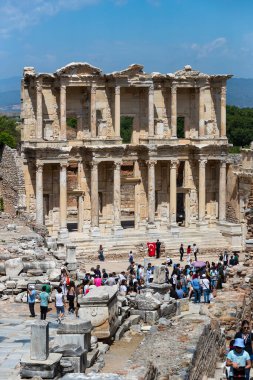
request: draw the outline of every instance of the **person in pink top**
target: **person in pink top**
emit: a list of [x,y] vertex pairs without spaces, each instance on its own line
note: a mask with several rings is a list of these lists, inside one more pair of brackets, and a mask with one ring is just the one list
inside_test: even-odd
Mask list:
[[94,282],[94,283],[96,287],[100,287],[102,284],[102,278],[98,277],[95,277]]

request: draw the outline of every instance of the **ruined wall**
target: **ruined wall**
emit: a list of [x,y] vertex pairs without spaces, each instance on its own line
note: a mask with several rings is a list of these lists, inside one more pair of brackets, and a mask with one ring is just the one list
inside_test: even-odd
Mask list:
[[1,150],[0,155],[0,177],[1,175],[0,183],[0,187],[1,197],[3,198],[4,206],[4,211],[11,214],[11,215],[15,215],[18,210],[18,206],[25,206],[25,189],[23,173],[22,168],[22,163],[19,159],[17,151],[5,145]]

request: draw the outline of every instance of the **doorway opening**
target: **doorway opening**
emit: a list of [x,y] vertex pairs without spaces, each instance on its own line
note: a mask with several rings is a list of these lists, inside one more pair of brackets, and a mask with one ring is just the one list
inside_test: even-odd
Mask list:
[[120,121],[120,135],[124,144],[128,144],[131,143],[133,130],[133,119],[135,119],[131,116],[121,116]]
[[183,138],[181,139],[185,138],[185,117],[179,116],[181,117],[177,117],[177,137],[179,138]]
[[185,222],[185,194],[183,193],[177,193],[177,213],[176,222],[177,222],[179,226],[184,226]]

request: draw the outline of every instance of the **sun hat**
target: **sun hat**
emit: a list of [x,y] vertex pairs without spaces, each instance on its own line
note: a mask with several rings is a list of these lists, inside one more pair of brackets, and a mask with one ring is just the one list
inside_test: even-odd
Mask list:
[[236,338],[233,345],[235,347],[245,348],[244,340],[241,338]]
[[35,289],[35,286],[33,285],[29,285],[29,289],[31,290]]
[[202,278],[206,278],[206,274],[202,274]]

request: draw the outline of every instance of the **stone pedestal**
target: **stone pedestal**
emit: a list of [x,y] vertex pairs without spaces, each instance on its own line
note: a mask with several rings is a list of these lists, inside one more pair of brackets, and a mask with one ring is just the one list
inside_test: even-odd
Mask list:
[[30,358],[34,360],[46,360],[49,354],[49,323],[43,320],[42,321],[38,321],[38,322],[31,325],[31,341],[30,354]]
[[76,271],[77,269],[76,251],[76,246],[72,244],[67,244],[66,247],[66,257],[67,269],[70,271]]
[[117,286],[102,286],[104,287],[92,288],[88,294],[84,296],[78,295],[78,301],[80,305],[79,314],[80,320],[85,319],[89,319],[94,329],[93,331],[94,335],[100,339],[107,338],[113,336],[118,327],[118,322],[117,291]]
[[166,269],[164,265],[160,265],[162,266],[155,266],[154,270],[153,279],[153,283],[162,284],[164,284],[166,280],[166,273],[165,269]]
[[90,320],[84,319],[86,320],[63,320],[57,332],[57,336],[54,343],[60,346],[69,345],[75,345],[79,346],[84,350],[89,351],[90,347],[91,334],[92,326]]

